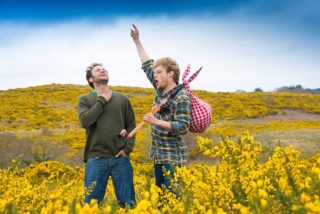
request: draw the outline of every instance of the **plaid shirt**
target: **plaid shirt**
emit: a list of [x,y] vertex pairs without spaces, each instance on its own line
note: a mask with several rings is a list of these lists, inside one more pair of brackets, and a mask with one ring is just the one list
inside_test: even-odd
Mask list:
[[[151,154],[153,157],[156,164],[172,163],[178,166],[182,166],[186,162],[187,156],[187,148],[185,142],[181,139],[181,135],[185,135],[188,131],[188,127],[190,122],[191,102],[188,92],[181,85],[177,85],[175,88],[163,95],[161,90],[157,90],[157,93],[155,101],[157,104],[162,99],[176,93],[176,95],[171,99],[161,108],[160,112],[155,114],[155,118],[169,122],[170,122],[171,126],[171,132],[158,126],[152,124],[152,141]],[[148,60],[142,64],[142,68],[155,89],[156,87],[153,74],[154,70],[152,66],[154,62],[153,60]]]

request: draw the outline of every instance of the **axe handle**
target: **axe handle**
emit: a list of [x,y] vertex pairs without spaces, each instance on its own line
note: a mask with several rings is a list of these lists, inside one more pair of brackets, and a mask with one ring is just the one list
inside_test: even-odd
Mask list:
[[[145,122],[143,121],[141,121],[135,128],[135,129],[130,132],[127,137],[128,139],[134,136],[139,129],[141,129]],[[157,113],[160,109],[160,106],[158,105],[154,105],[151,110],[152,115],[153,114]]]
[[135,128],[135,129],[130,132],[127,137],[128,138],[129,138],[133,137],[140,128],[142,128],[142,126],[143,126],[145,122],[143,121],[141,121]]

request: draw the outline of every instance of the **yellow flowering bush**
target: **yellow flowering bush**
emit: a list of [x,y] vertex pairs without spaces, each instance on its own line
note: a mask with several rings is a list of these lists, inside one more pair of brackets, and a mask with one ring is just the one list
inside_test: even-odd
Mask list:
[[83,176],[84,170],[80,168],[74,168],[54,161],[50,161],[31,165],[25,168],[18,168],[21,158],[14,159],[9,167],[0,170],[0,178],[2,182],[0,189],[0,212],[23,213],[167,213],[320,213],[320,153],[308,159],[299,159],[299,151],[291,147],[283,148],[277,147],[267,161],[262,163],[259,159],[262,149],[262,145],[253,138],[247,131],[237,141],[226,138],[218,142],[214,142],[210,139],[198,136],[197,140],[199,148],[205,155],[219,160],[217,164],[212,165],[196,164],[190,165],[176,169],[175,177],[172,181],[172,187],[177,194],[176,195],[167,190],[160,189],[154,185],[153,170],[152,164],[133,162],[136,197],[137,204],[134,209],[120,208],[117,204],[111,180],[109,181],[105,199],[100,206],[94,200],[89,204],[84,204],[83,200],[84,196]]

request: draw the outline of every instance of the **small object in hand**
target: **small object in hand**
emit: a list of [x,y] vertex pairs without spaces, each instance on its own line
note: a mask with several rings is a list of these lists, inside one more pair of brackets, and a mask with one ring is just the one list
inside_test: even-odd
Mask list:
[[128,141],[127,140],[127,132],[124,128],[120,133],[120,134],[117,135],[118,139],[124,142]]
[[127,135],[127,131],[124,129],[122,129],[120,133],[120,135],[125,136]]
[[122,150],[126,147],[128,137],[127,139],[127,132],[124,128],[117,136],[117,138],[123,142],[124,142],[124,145],[122,146],[118,149],[118,154],[114,157],[118,158],[119,156],[119,152],[120,154]]
[[124,142],[128,141],[127,140],[127,137],[120,134],[118,134],[117,137],[118,139]]

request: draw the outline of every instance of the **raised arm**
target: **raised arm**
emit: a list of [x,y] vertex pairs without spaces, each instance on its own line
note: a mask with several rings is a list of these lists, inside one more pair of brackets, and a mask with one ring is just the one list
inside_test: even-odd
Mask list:
[[133,24],[133,29],[130,29],[131,33],[131,37],[132,37],[137,49],[141,62],[142,63],[146,62],[146,61],[150,60],[150,58],[146,51],[145,50],[140,40],[139,33],[139,31],[137,27]]
[[137,49],[142,65],[142,68],[144,72],[145,72],[148,79],[151,83],[155,89],[157,89],[155,79],[154,81],[153,62],[154,62],[149,56],[146,52],[140,40],[138,28],[133,24],[133,29],[131,29],[131,37],[132,37]]

